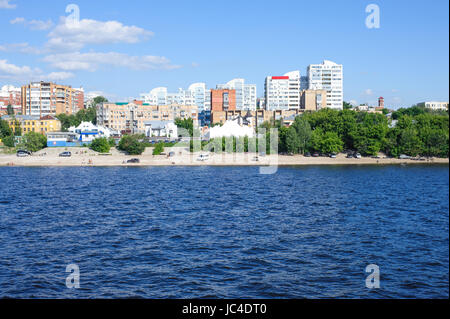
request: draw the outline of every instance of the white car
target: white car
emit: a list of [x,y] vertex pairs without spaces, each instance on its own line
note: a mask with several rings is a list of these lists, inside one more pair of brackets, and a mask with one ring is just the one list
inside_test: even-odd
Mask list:
[[197,157],[197,161],[205,161],[209,160],[209,154],[200,154],[198,158]]

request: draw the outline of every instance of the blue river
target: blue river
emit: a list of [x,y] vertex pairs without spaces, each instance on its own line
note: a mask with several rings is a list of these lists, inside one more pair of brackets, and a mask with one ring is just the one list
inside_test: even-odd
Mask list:
[[[192,167],[36,168],[0,167],[0,298],[435,298],[449,298],[449,169],[448,165],[409,165],[405,166],[368,166],[286,167],[271,175],[260,175],[257,167]],[[79,267],[80,289],[66,288],[66,266],[74,263]],[[366,288],[366,265],[374,264],[379,267],[380,289]]]

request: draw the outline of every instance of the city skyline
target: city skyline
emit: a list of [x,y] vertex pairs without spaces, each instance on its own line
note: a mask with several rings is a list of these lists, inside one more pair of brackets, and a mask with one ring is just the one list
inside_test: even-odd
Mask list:
[[[267,14],[263,4],[229,2],[227,9],[234,13],[226,19],[217,9],[217,5],[201,1],[191,5],[177,1],[166,4],[154,4],[140,3],[141,9],[123,4],[115,4],[114,10],[109,10],[106,2],[91,4],[81,0],[76,3],[80,10],[80,30],[74,32],[67,27],[65,19],[72,14],[64,12],[68,3],[49,6],[32,4],[17,0],[0,2],[1,28],[6,31],[0,44],[0,86],[10,84],[18,86],[36,80],[49,80],[74,87],[83,87],[87,93],[95,91],[114,101],[126,100],[157,87],[167,87],[171,93],[197,82],[206,82],[208,89],[236,78],[244,78],[247,84],[257,84],[257,97],[263,97],[266,76],[282,75],[293,70],[300,70],[301,77],[307,75],[307,66],[329,60],[344,65],[344,101],[375,105],[378,97],[383,96],[387,106],[395,107],[408,106],[424,100],[448,100],[448,27],[448,2],[440,1],[431,6],[415,1],[377,2],[380,8],[381,24],[380,29],[368,29],[365,24],[367,1],[354,1],[345,7],[327,0],[317,4],[301,1],[281,1],[292,8],[291,12],[276,7]],[[317,19],[317,13],[328,19]]]

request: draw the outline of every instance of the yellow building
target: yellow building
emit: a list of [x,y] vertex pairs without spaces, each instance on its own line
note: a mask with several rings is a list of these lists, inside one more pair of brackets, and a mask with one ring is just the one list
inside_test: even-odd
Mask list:
[[56,132],[61,130],[61,123],[58,119],[54,117],[49,115],[43,117],[27,116],[23,116],[19,115],[14,117],[10,116],[5,116],[1,118],[6,121],[14,133],[18,124],[20,126],[23,134],[30,132],[37,132],[43,134],[50,132]]

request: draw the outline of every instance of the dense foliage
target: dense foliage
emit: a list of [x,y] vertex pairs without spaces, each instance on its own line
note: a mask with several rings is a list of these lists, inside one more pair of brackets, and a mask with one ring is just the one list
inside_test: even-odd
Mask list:
[[157,143],[153,150],[153,155],[159,155],[164,152],[164,143],[160,142],[158,143]]
[[31,152],[36,152],[42,149],[47,147],[47,140],[46,136],[36,132],[29,132],[22,137],[22,140],[19,146],[20,147],[25,149]]
[[107,138],[95,138],[90,145],[90,149],[100,153],[109,153],[111,147],[110,142]]
[[179,118],[175,120],[175,125],[180,129],[184,129],[188,131],[189,132],[189,136],[192,137],[193,135],[194,130],[193,119],[189,118],[190,119],[179,119]]
[[144,152],[146,147],[146,143],[142,140],[142,136],[140,135],[124,135],[121,139],[118,145],[118,149],[123,151],[129,154],[130,155],[140,155]]
[[448,157],[449,151],[449,119],[448,112],[435,113],[427,111],[419,107],[413,107],[408,109],[401,109],[394,113],[396,119],[391,123],[386,115],[364,112],[358,112],[347,109],[340,111],[329,109],[325,109],[315,112],[308,112],[297,117],[295,121],[291,127],[280,127],[279,140],[279,146],[280,152],[303,153],[307,150],[325,153],[340,152],[344,150],[356,151],[364,155],[375,155],[382,151],[388,155],[396,157],[402,154],[413,156],[421,155],[426,156]]
[[67,131],[69,127],[73,126],[75,127],[79,126],[82,122],[90,122],[94,124],[96,124],[96,109],[95,107],[91,107],[89,108],[80,110],[74,115],[60,114],[56,116],[60,121],[61,123],[62,131]]

